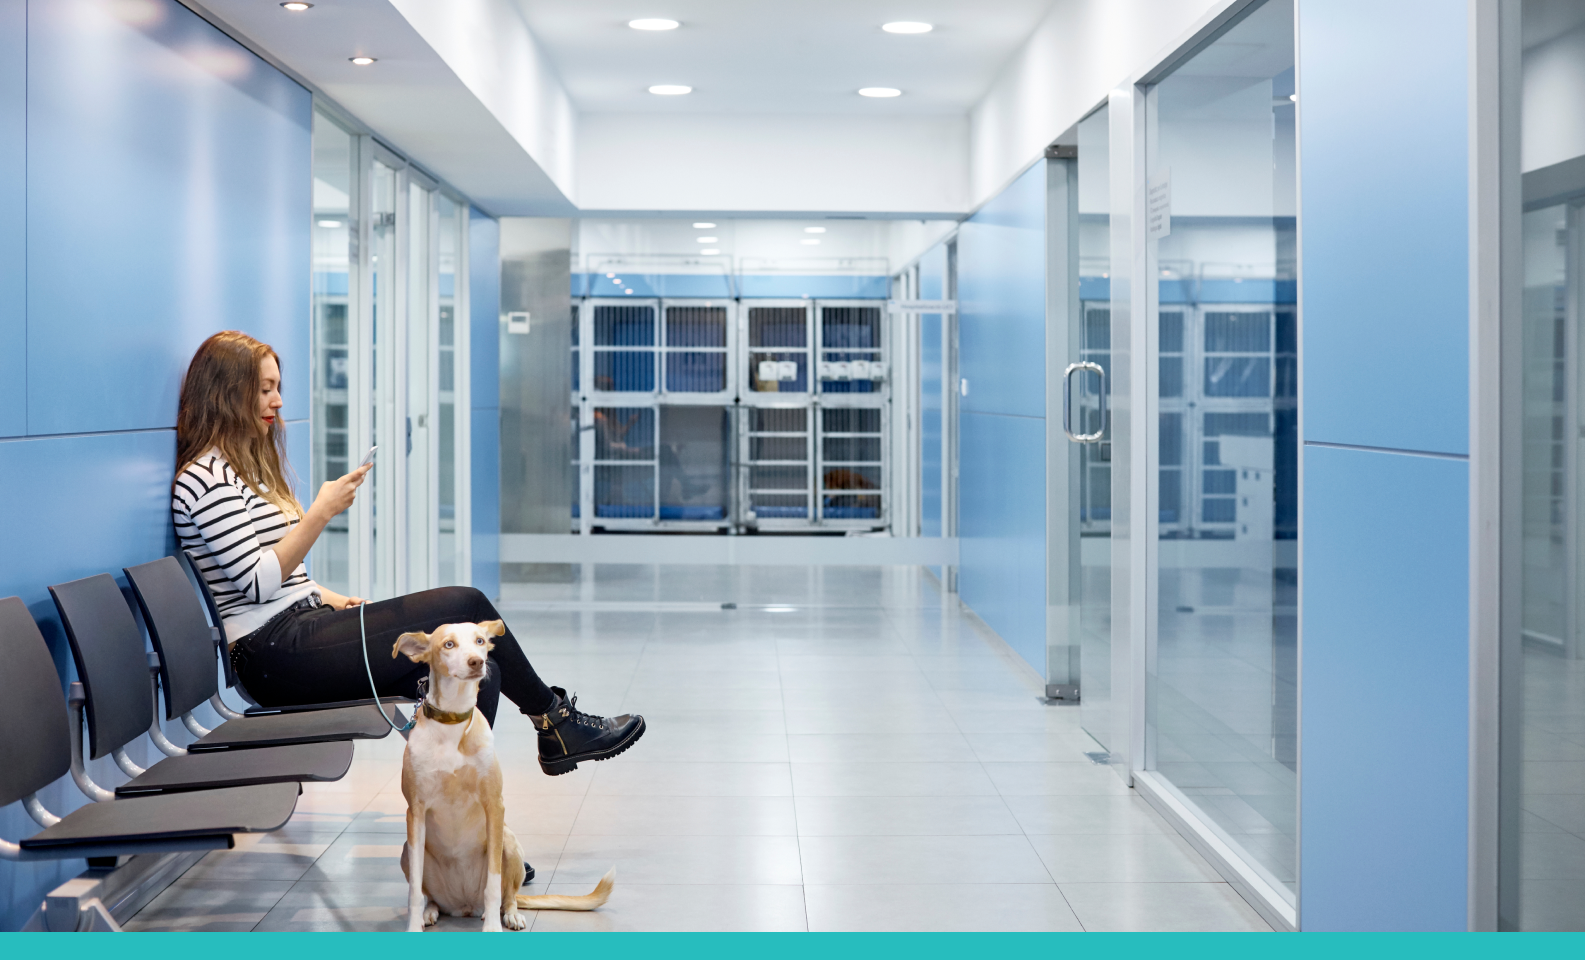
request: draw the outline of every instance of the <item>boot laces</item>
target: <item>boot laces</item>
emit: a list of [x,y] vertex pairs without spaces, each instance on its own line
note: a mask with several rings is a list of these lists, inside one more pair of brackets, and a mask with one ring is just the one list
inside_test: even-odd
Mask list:
[[595,715],[591,715],[580,711],[576,708],[577,694],[571,694],[566,702],[570,720],[581,725],[597,729],[603,729],[605,725],[605,718]]

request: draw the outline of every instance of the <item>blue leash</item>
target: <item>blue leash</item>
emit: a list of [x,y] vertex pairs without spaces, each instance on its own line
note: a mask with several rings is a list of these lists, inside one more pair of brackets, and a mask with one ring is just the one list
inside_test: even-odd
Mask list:
[[[390,726],[393,731],[400,734],[412,729],[416,725],[417,711],[416,707],[412,717],[404,726],[398,727],[393,720],[385,714],[383,706],[379,700],[379,695],[372,674],[372,667],[370,663],[367,642],[364,612],[367,602],[359,604],[361,644],[366,671],[374,697],[375,705],[381,716]],[[393,703],[392,710],[396,714],[396,708]]]

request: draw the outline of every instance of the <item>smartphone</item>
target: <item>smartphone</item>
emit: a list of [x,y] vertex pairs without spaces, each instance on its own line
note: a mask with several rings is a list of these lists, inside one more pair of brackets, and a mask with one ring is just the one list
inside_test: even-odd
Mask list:
[[376,452],[378,448],[376,445],[370,447],[367,453],[360,463],[359,468],[369,465],[374,461]]

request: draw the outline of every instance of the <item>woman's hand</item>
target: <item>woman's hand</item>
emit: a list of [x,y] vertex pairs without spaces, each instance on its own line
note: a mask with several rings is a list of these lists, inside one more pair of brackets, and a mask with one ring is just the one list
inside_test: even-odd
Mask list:
[[338,611],[365,604],[368,602],[361,598],[342,595],[321,586],[320,591],[321,601],[326,605]]
[[332,518],[344,511],[353,504],[357,490],[372,467],[372,463],[363,466],[338,479],[324,483],[314,501],[299,521],[276,543],[270,549],[279,561],[283,582],[301,564],[317,538]]
[[353,505],[358,488],[374,465],[370,463],[362,466],[335,480],[328,481],[323,484],[308,512],[325,522],[345,511]]

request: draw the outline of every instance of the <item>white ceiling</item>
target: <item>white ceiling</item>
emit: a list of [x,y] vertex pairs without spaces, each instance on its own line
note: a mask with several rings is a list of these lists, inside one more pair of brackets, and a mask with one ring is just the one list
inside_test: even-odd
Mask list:
[[[515,0],[530,28],[552,62],[576,108],[585,113],[668,113],[843,114],[964,114],[982,97],[999,71],[1049,9],[1054,0],[990,0],[974,4],[964,0]],[[917,19],[937,25],[925,35],[892,35],[880,30],[882,22]],[[637,31],[625,26],[628,20],[658,16],[681,21],[680,29],[666,32]],[[902,97],[881,100],[858,97],[856,89],[872,85],[903,89]],[[683,84],[695,88],[691,95],[663,97],[646,92],[653,84]]]

